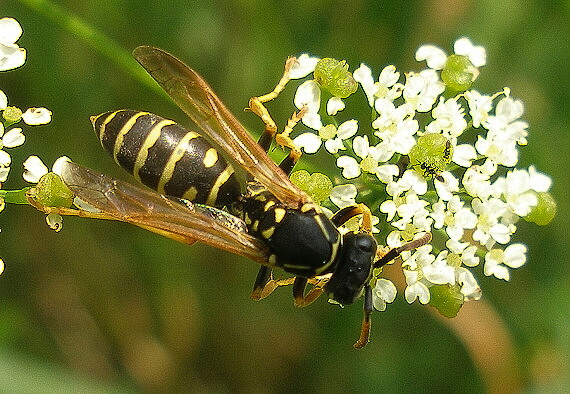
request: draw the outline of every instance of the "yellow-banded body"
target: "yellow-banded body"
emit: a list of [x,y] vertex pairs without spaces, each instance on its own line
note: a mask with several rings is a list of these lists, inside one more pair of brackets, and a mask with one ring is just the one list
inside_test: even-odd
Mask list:
[[192,202],[218,207],[223,207],[235,201],[240,194],[240,186],[233,168],[204,137],[194,131],[190,131],[175,122],[147,112],[127,110],[118,110],[92,117],[93,126],[103,147],[112,155],[115,161],[135,177],[138,181],[162,194],[185,199]]

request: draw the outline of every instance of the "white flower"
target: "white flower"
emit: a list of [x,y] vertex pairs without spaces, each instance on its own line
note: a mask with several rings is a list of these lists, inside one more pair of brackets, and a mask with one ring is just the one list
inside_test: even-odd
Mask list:
[[376,99],[380,98],[384,98],[392,101],[401,96],[403,85],[398,83],[400,73],[396,71],[396,67],[392,65],[386,66],[381,72],[377,82],[374,82],[372,75],[371,69],[362,63],[359,68],[354,71],[353,76],[356,81],[360,83],[368,99],[369,104],[372,108]]
[[362,170],[372,173],[375,173],[378,166],[379,152],[375,146],[369,146],[368,137],[366,136],[358,136],[353,139],[353,149],[356,155],[362,159],[359,163],[356,159],[351,156],[341,156],[338,158],[336,163],[338,167],[343,169],[342,174],[346,179],[352,179],[358,177]]
[[375,103],[375,108],[379,116],[372,122],[372,126],[378,130],[373,134],[382,140],[377,146],[379,153],[378,160],[384,162],[390,160],[395,153],[408,154],[416,142],[414,135],[418,132],[419,128],[418,121],[409,116],[407,112],[407,107],[403,106],[397,107],[390,100],[384,99],[378,99]]
[[405,100],[409,111],[427,112],[431,109],[439,96],[445,89],[445,84],[440,80],[436,71],[431,69],[427,69],[417,73],[409,72],[406,76],[406,80],[403,91],[403,97]]
[[342,185],[337,185],[331,190],[329,198],[338,208],[343,208],[347,206],[353,205],[356,203],[355,199],[357,195],[357,190],[355,185],[351,184],[346,184]]
[[317,135],[310,132],[304,133],[293,139],[294,144],[305,151],[305,153],[312,154],[317,152],[323,141],[328,152],[335,154],[340,150],[346,150],[343,141],[352,137],[358,132],[358,121],[353,119],[344,122],[337,128],[332,124],[321,127]]
[[463,267],[457,267],[455,272],[456,276],[456,283],[461,285],[461,292],[463,296],[465,301],[474,300],[478,300],[481,298],[482,292],[480,287],[472,272],[467,269]]
[[319,130],[322,126],[321,118],[319,114],[321,97],[321,93],[320,88],[316,81],[312,80],[308,80],[303,83],[297,88],[294,99],[295,106],[299,109],[306,108],[306,112],[302,119],[302,123],[315,130]]
[[14,18],[2,18],[0,21],[0,71],[4,71],[20,67],[25,63],[26,57],[26,50],[18,46],[16,42],[22,34],[22,29],[19,23]]
[[471,117],[474,128],[478,128],[488,120],[489,114],[493,107],[492,104],[493,97],[489,96],[483,95],[477,91],[471,90],[464,92],[464,94],[469,106],[469,113]]
[[300,79],[305,77],[311,73],[315,70],[316,65],[320,59],[316,57],[312,57],[307,54],[301,54],[296,60],[293,64],[290,70],[289,75],[289,79]]
[[468,125],[464,117],[464,110],[454,97],[446,100],[441,96],[438,104],[432,111],[432,115],[435,120],[426,126],[425,131],[428,133],[438,133],[444,135],[448,140],[455,141],[457,137],[461,135]]
[[476,150],[472,145],[468,144],[462,144],[454,146],[452,161],[460,166],[468,168],[472,165],[472,161],[477,158],[477,154]]
[[510,274],[507,267],[514,268],[520,268],[526,261],[527,246],[519,243],[508,245],[508,247],[504,250],[498,249],[493,249],[488,252],[485,257],[484,273],[487,277],[492,275],[500,279],[508,281],[510,278]]
[[451,172],[445,171],[438,175],[441,180],[437,178],[434,179],[434,184],[436,191],[441,200],[447,201],[450,200],[453,196],[455,192],[459,191],[459,181]]
[[[49,171],[47,167],[39,157],[35,156],[30,156],[23,162],[24,169],[23,178],[28,182],[33,183],[37,183],[43,175],[47,174]],[[61,174],[62,164],[66,161],[70,160],[68,157],[62,156],[55,161],[53,166],[52,171],[57,174]]]
[[422,267],[423,276],[427,280],[433,284],[437,284],[441,285],[446,284],[455,284],[455,268],[447,264],[447,259],[448,251],[444,251],[446,250],[440,252],[433,262]]
[[466,56],[475,67],[483,67],[486,63],[486,49],[482,46],[474,46],[468,38],[464,37],[457,40],[454,44],[454,52],[458,55]]
[[22,115],[22,119],[26,124],[31,125],[37,125],[46,124],[50,122],[52,113],[49,109],[43,108],[30,108],[25,111]]
[[441,200],[437,203],[433,205],[433,212],[430,216],[435,219],[434,227],[439,228],[446,227],[446,231],[450,239],[458,241],[463,237],[464,231],[466,229],[473,229],[476,227],[478,220],[477,216],[467,207],[465,207],[459,196],[455,195],[446,204]]
[[397,292],[395,285],[390,281],[386,279],[381,278],[376,281],[376,284],[373,289],[373,304],[375,309],[379,311],[385,311],[387,303],[392,303],[395,299]]
[[499,222],[499,220],[508,209],[507,204],[497,198],[492,197],[486,200],[482,200],[478,198],[473,199],[472,204],[473,211],[477,214],[477,226],[472,238],[489,249],[496,242],[503,244],[509,243],[511,232],[508,226]]
[[2,136],[0,148],[4,147],[9,148],[13,148],[22,145],[25,141],[25,137],[23,133],[21,128],[12,128]]
[[400,179],[396,180],[398,181],[388,183],[386,190],[388,194],[394,197],[400,196],[403,193],[410,190],[419,195],[424,195],[427,191],[427,182],[423,176],[413,170],[406,170]]
[[404,269],[403,271],[406,279],[407,286],[405,290],[405,298],[407,302],[412,304],[417,298],[421,304],[427,304],[430,299],[430,295],[428,287],[420,281],[420,275],[418,271],[412,271]]
[[[468,38],[464,37],[457,40],[454,45],[454,50],[455,54],[467,57],[474,67],[483,67],[486,63],[486,52],[484,47],[480,46],[474,46]],[[423,45],[416,51],[416,60],[421,61],[425,60],[428,66],[429,67],[435,70],[439,70],[443,69],[447,61],[448,56],[443,50],[436,46],[432,45]]]

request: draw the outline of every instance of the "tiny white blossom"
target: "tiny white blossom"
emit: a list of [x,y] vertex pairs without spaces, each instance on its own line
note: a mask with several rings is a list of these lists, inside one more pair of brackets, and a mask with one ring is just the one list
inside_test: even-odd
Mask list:
[[25,111],[22,115],[22,119],[26,124],[31,125],[37,125],[46,124],[51,122],[51,117],[52,113],[49,109],[43,108],[30,108]]
[[438,104],[432,111],[433,121],[426,126],[425,131],[428,133],[438,133],[444,135],[448,140],[455,141],[455,139],[463,133],[467,126],[467,123],[464,117],[464,110],[454,97],[446,100],[441,96]]
[[340,97],[331,97],[327,102],[327,114],[332,116],[336,115],[339,111],[341,111],[345,109],[345,104]]
[[457,191],[459,191],[459,181],[451,172],[445,171],[438,175],[443,181],[439,179],[434,179],[434,184],[436,191],[438,195],[441,199],[446,201],[450,200]]
[[300,79],[305,77],[311,73],[315,70],[316,65],[320,59],[316,57],[312,57],[307,54],[303,54],[298,57],[293,65],[290,70],[289,77],[292,79]]
[[338,167],[343,169],[342,173],[345,178],[350,179],[358,177],[362,170],[368,172],[375,173],[377,166],[378,168],[379,152],[375,146],[370,146],[367,136],[358,136],[353,139],[353,149],[356,155],[362,159],[360,163],[354,158],[350,156],[341,156],[338,158],[336,163]]
[[482,292],[480,287],[472,272],[467,269],[463,267],[457,267],[456,270],[456,281],[461,287],[461,292],[463,296],[466,301],[474,300],[478,300],[481,298]]
[[[456,55],[466,56],[475,67],[483,67],[486,63],[486,52],[484,47],[480,46],[474,46],[468,38],[464,37],[457,40],[454,45],[454,51]],[[432,45],[423,45],[416,51],[416,60],[421,61],[425,60],[428,66],[429,67],[435,70],[439,70],[443,69],[447,61],[448,56],[443,50],[436,46]]]
[[478,198],[473,199],[472,204],[473,211],[477,214],[477,226],[472,238],[489,249],[496,242],[501,244],[505,244],[509,242],[511,233],[509,227],[499,221],[502,215],[507,211],[508,207],[506,203],[496,198],[492,197],[486,200],[482,200]]
[[419,62],[425,60],[428,66],[429,67],[436,70],[441,70],[445,66],[447,59],[447,54],[440,48],[434,45],[423,45],[416,50],[415,59]]
[[358,124],[357,120],[352,119],[342,123],[338,128],[331,124],[322,127],[318,131],[318,135],[310,132],[304,133],[296,137],[293,141],[295,145],[303,149],[308,154],[316,153],[320,147],[322,142],[324,141],[325,147],[330,153],[335,154],[340,150],[346,150],[343,141],[350,138],[356,134],[358,130]]
[[507,267],[514,268],[518,268],[526,263],[526,255],[527,249],[525,245],[519,243],[508,246],[505,250],[497,249],[492,249],[486,254],[485,259],[484,273],[487,277],[492,275],[500,279],[508,281],[510,278],[510,274]]
[[1,90],[0,91],[0,110],[4,110],[7,108],[8,100],[8,99],[5,93]]
[[308,80],[303,83],[297,88],[294,99],[295,106],[299,109],[304,108],[307,110],[302,119],[302,123],[315,130],[319,130],[322,126],[321,118],[319,113],[321,101],[321,91],[316,81],[312,80]]
[[[49,172],[48,168],[39,157],[35,156],[30,156],[23,162],[24,169],[23,178],[28,182],[33,183],[37,183],[41,177]],[[70,160],[67,156],[62,156],[55,161],[52,170],[55,174],[61,175],[62,167],[63,163]]]
[[411,72],[406,75],[406,80],[403,91],[403,97],[405,100],[409,111],[427,112],[431,109],[439,96],[445,89],[445,85],[440,79],[436,71],[432,69],[427,69],[417,73]]
[[14,18],[2,18],[0,21],[0,71],[4,71],[17,68],[23,65],[26,59],[26,50],[18,46],[16,42],[22,34],[22,29],[19,23]]
[[468,144],[462,144],[454,146],[452,161],[460,166],[468,168],[472,165],[472,161],[477,158],[477,154],[476,150],[472,145]]
[[471,117],[474,129],[479,127],[486,122],[489,116],[489,112],[493,109],[492,103],[493,97],[484,95],[474,90],[470,90],[463,93],[467,100],[469,107],[469,113]]
[[337,207],[342,208],[355,204],[355,199],[357,195],[357,190],[355,185],[351,184],[346,184],[342,185],[337,185],[331,190],[329,198]]
[[416,271],[412,271],[404,269],[403,271],[406,279],[407,286],[405,290],[405,298],[407,302],[412,304],[417,298],[421,304],[427,304],[430,299],[430,295],[428,287],[420,281],[420,274]]
[[419,195],[424,195],[427,191],[427,182],[423,176],[413,170],[406,170],[400,179],[396,180],[398,181],[388,183],[386,190],[388,194],[395,197],[400,195],[405,192],[410,190]]
[[457,40],[454,44],[454,52],[458,55],[460,55],[468,57],[470,62],[476,67],[483,67],[486,63],[486,49],[482,46],[474,46],[468,38],[464,37]]
[[354,71],[353,76],[356,81],[360,83],[368,99],[369,106],[373,106],[376,99],[383,98],[392,101],[400,96],[404,85],[397,83],[400,77],[400,73],[396,71],[396,67],[392,65],[386,66],[381,72],[377,82],[373,80],[371,69],[362,63],[359,68]]
[[397,292],[395,285],[391,281],[381,278],[377,280],[376,284],[373,289],[373,304],[375,309],[379,311],[385,311],[387,303],[392,303],[395,299]]
[[[13,148],[22,145],[25,141],[25,137],[23,133],[21,128],[12,128],[2,136],[1,140],[0,149],[4,147],[9,148]],[[0,135],[2,135],[1,131]]]

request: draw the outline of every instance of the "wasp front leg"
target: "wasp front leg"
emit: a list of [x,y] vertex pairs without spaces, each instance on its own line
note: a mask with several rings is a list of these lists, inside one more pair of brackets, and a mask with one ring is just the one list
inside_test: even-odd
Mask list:
[[283,90],[290,79],[290,70],[297,60],[296,58],[289,58],[285,65],[285,70],[283,75],[276,87],[269,93],[262,96],[250,98],[248,109],[258,116],[263,122],[265,126],[264,132],[257,143],[265,150],[268,151],[274,138],[278,146],[290,148],[289,155],[280,163],[280,167],[286,174],[290,174],[293,168],[300,158],[302,154],[301,150],[295,145],[290,137],[293,128],[303,117],[306,112],[306,108],[303,108],[299,111],[294,113],[288,121],[282,133],[278,133],[278,127],[264,104],[276,98]]

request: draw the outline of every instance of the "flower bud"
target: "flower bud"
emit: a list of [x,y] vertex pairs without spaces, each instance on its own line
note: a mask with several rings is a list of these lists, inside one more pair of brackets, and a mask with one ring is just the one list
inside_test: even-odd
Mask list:
[[41,204],[48,207],[58,207],[67,208],[71,207],[74,198],[74,194],[67,186],[59,176],[52,172],[50,172],[41,177],[34,189],[34,199]]
[[455,317],[464,303],[464,297],[460,291],[459,286],[443,285],[435,285],[429,288],[430,294],[430,305],[436,308],[440,313],[442,315],[449,318]]
[[345,98],[356,92],[358,85],[354,79],[351,72],[348,71],[348,66],[345,61],[341,61],[331,58],[322,58],[317,64],[314,73],[314,78],[321,87],[329,91],[334,96],[342,98]]
[[425,134],[417,139],[416,145],[413,146],[409,153],[410,166],[420,173],[425,177],[437,175],[444,171],[446,167],[451,161],[453,154],[453,147],[451,143],[447,138],[440,134]]
[[556,202],[550,193],[546,192],[539,192],[541,193],[536,193],[538,202],[536,206],[533,207],[531,211],[528,215],[524,217],[525,220],[539,225],[546,225],[550,223],[554,217],[556,213],[557,207]]
[[455,92],[463,92],[470,88],[472,84],[478,76],[479,71],[470,61],[467,56],[455,55],[449,56],[445,65],[441,73],[441,78],[447,87],[449,89]]
[[315,202],[319,203],[327,199],[331,192],[333,185],[331,180],[325,175],[321,173],[316,173],[310,174],[304,170],[300,170],[291,174],[291,181],[302,190],[306,192]]

